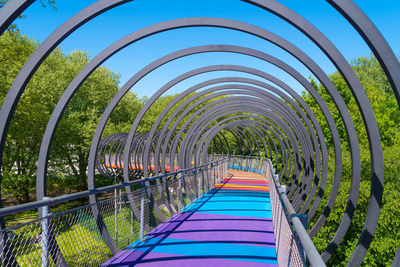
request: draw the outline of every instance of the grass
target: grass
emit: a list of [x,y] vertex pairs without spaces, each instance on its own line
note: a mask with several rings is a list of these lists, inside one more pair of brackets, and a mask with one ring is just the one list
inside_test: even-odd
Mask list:
[[[87,266],[97,266],[113,256],[99,235],[92,232],[78,223],[76,224],[68,230],[57,235],[56,239],[65,260],[69,266],[76,266],[84,264]],[[20,230],[25,232],[24,234],[16,232],[17,236],[12,242],[17,261],[20,266],[41,266],[41,244],[37,237],[39,236],[39,227],[34,231],[30,232],[26,232],[26,226],[23,230],[22,227]],[[50,259],[50,265],[55,266],[53,261]]]
[[[56,239],[64,258],[69,266],[76,266],[84,264],[87,266],[98,266],[113,256],[104,242],[96,225],[94,218],[83,211],[79,210],[70,214],[62,215],[52,219],[53,230],[56,234]],[[33,222],[13,231],[15,235],[12,241],[13,250],[17,261],[21,266],[37,266],[41,265],[40,222]],[[131,220],[130,209],[125,206],[119,210],[117,217],[117,234],[115,234],[115,220],[114,213],[103,217],[109,232],[116,243],[119,249],[123,249],[135,241],[139,238],[139,224],[135,219]],[[50,260],[51,265],[54,266],[54,262]]]
[[138,222],[133,215],[133,220],[131,220],[131,212],[130,208],[126,207],[122,207],[117,215],[117,232],[115,232],[115,215],[111,214],[107,216],[104,216],[104,221],[111,236],[113,238],[119,249],[123,249],[138,239],[139,239],[139,232],[140,226]]

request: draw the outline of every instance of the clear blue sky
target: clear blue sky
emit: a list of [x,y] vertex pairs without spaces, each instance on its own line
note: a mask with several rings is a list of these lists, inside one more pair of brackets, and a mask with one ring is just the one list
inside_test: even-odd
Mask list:
[[[107,12],[86,24],[60,44],[65,53],[83,49],[89,52],[93,57],[113,42],[134,31],[155,23],[185,17],[219,17],[242,21],[262,27],[277,34],[294,43],[311,57],[329,74],[336,70],[323,53],[303,35],[286,22],[263,10],[238,0],[157,0],[135,0]],[[190,28],[171,31],[159,34],[138,42],[120,52],[105,63],[107,67],[121,74],[121,85],[144,66],[169,53],[188,47],[209,44],[227,44],[245,46],[260,50],[273,55],[285,61],[298,70],[306,77],[312,75],[300,63],[285,52],[267,42],[246,34],[224,29],[206,28]],[[278,0],[303,16],[316,26],[332,41],[349,61],[360,56],[369,56],[371,51],[347,21],[327,3],[322,0]],[[296,81],[272,65],[250,57],[240,55],[221,53],[210,53],[191,56],[167,64],[149,75],[132,89],[139,96],[150,95],[172,78],[187,71],[200,67],[217,64],[235,64],[258,68],[272,74],[285,81],[299,92],[303,89]],[[23,33],[41,42],[53,31],[66,20],[81,9],[96,1],[93,0],[56,0],[57,10],[42,7],[39,1],[28,8],[24,14],[26,18],[17,20],[17,25]],[[355,1],[377,26],[391,46],[396,55],[400,55],[400,0],[357,0]],[[220,72],[207,74],[192,78],[174,87],[169,93],[176,93],[207,78],[219,77],[233,74]],[[248,75],[234,73],[235,76],[252,77]]]

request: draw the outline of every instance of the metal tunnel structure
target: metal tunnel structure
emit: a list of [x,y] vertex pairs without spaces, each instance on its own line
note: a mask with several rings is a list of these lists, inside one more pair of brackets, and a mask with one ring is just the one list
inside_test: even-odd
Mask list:
[[[306,215],[317,222],[307,231],[310,237],[315,236],[324,225],[337,200],[342,173],[342,145],[336,123],[325,101],[307,78],[302,76],[299,71],[273,55],[246,47],[220,44],[209,44],[179,50],[164,56],[144,67],[124,84],[108,105],[99,121],[91,143],[87,172],[88,190],[93,192],[97,191],[95,173],[120,181],[128,194],[133,191],[127,184],[145,177],[150,177],[192,169],[231,156],[254,156],[272,159],[273,168],[279,171],[279,183],[286,186],[286,193],[296,213]],[[55,132],[70,101],[90,74],[115,54],[138,41],[160,33],[183,28],[210,27],[234,30],[259,38],[280,48],[297,59],[325,87],[338,111],[345,128],[351,152],[351,186],[348,193],[345,211],[333,237],[321,255],[325,263],[337,251],[350,227],[359,196],[361,170],[359,142],[354,124],[344,100],[328,76],[314,60],[292,43],[266,29],[238,21],[220,18],[194,17],[161,22],[131,33],[110,45],[91,59],[74,78],[60,98],[49,120],[42,140],[37,168],[36,187],[37,201],[30,208],[37,208],[48,204],[46,184],[49,154]],[[361,113],[369,144],[371,178],[371,189],[365,222],[356,247],[347,265],[360,266],[374,237],[380,212],[384,187],[384,169],[380,134],[373,110],[364,89],[354,71],[342,54],[320,31],[304,18],[287,7],[274,0],[242,0],[286,21],[317,45],[341,74],[351,91]],[[239,54],[256,58],[274,65],[298,81],[313,98],[326,119],[335,152],[333,157],[328,155],[326,136],[314,113],[300,95],[284,81],[262,70],[238,65],[211,65],[187,71],[169,81],[151,96],[137,116],[128,133],[120,133],[104,137],[103,132],[113,111],[127,92],[150,73],[168,63],[192,55],[216,52]],[[66,38],[92,19],[131,0],[99,0],[76,14],[59,27],[40,44],[18,74],[7,94],[0,111],[0,163],[10,123],[20,98],[32,77],[51,52]],[[372,22],[353,1],[327,0],[354,28],[369,46],[381,65],[392,87],[393,92],[400,106],[400,65],[392,50],[379,31]],[[228,76],[203,81],[188,88],[171,101],[155,122],[150,131],[145,133],[138,132],[138,128],[146,113],[162,95],[175,85],[190,78],[206,73],[230,71],[251,74],[261,79]],[[17,17],[35,1],[32,0],[10,0],[0,10],[0,33],[4,32]],[[95,204],[92,208],[103,239],[114,255],[118,250],[104,224],[101,213]],[[6,253],[9,236],[1,234],[2,262],[12,260],[13,255]],[[334,162],[334,180],[330,192],[325,191],[328,178],[328,162]],[[330,194],[323,214],[317,214],[322,198]],[[3,216],[26,209],[26,207],[4,208]],[[400,245],[391,265],[400,266]],[[237,147],[229,147],[228,137],[236,139]],[[98,199],[94,193],[89,195],[91,203],[97,203]],[[131,207],[136,207],[136,199],[127,197]],[[1,228],[5,229],[4,220],[1,216]],[[158,185],[163,180],[156,180]]]

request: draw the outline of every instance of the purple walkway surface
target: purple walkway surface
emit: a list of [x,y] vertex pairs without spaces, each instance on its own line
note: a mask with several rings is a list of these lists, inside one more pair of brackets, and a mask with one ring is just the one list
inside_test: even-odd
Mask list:
[[[201,198],[187,207],[179,214],[175,215],[146,235],[146,239],[142,242],[131,245],[103,264],[103,266],[277,266],[276,250],[271,215],[271,207],[269,199],[268,186],[265,178],[258,176],[258,181],[235,178],[231,184],[228,178],[223,185],[219,185]],[[257,185],[257,187],[244,188],[237,188],[236,185]]]

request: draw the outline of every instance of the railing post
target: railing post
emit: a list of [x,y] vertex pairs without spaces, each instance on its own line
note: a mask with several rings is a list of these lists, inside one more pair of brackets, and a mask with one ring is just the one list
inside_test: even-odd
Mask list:
[[198,198],[199,193],[198,192],[199,187],[198,185],[198,181],[197,174],[196,176],[197,171],[195,168],[192,172],[193,178],[194,187],[195,191],[195,196],[196,194]]
[[140,241],[143,241],[144,233],[144,213],[145,195],[145,183],[143,180],[142,184],[141,201],[140,219]]
[[217,173],[218,167],[218,163],[215,163],[213,168],[211,172],[212,173],[211,176],[211,180],[210,178],[211,182],[210,183],[209,190],[211,190],[212,186],[215,185]]
[[239,170],[241,164],[240,161],[240,157],[238,154],[238,157],[237,155],[235,159],[237,162],[238,168],[237,166],[238,169],[236,170]]
[[222,158],[220,162],[219,161],[219,165],[218,180],[218,184],[223,178],[223,170],[224,164],[222,160]]
[[118,223],[117,219],[118,215],[118,211],[117,194],[117,189],[115,189],[114,192],[114,223],[114,228],[115,242],[118,243]]
[[[282,191],[285,195],[287,193],[286,190],[286,185],[281,185]],[[279,175],[275,175],[275,180],[279,181],[277,180],[279,180]]]
[[209,171],[207,173],[209,174],[207,180],[207,188],[206,186],[207,192],[211,189],[210,188],[212,181],[211,181],[213,174],[214,167],[212,163],[209,168]]
[[183,177],[185,176],[180,173],[178,175],[177,173],[178,185],[177,201],[178,203],[178,212],[182,211],[181,210],[181,203],[183,198],[182,191],[182,177]]
[[226,162],[225,165],[226,168],[224,170],[224,177],[222,178],[227,178],[228,176],[228,174],[229,162]]
[[[41,228],[42,233],[41,236],[42,257],[42,267],[48,267],[49,265],[49,217],[48,219],[49,211],[49,206],[47,205],[41,208],[42,213]],[[50,200],[50,198],[46,197],[42,199],[45,200]]]
[[209,166],[204,166],[203,168],[205,169],[201,171],[201,183],[200,198],[203,191],[204,194],[205,177],[205,172],[209,170],[208,169],[207,167]]
[[223,162],[221,158],[218,164],[218,178],[217,182],[219,183],[221,180],[223,176],[222,173],[223,168],[222,170],[222,168],[224,163]]
[[200,167],[197,173],[198,189],[198,196],[196,197],[200,198],[201,194],[201,177],[200,175],[201,169]]
[[130,232],[132,236],[133,234],[133,212],[131,209],[130,215],[131,223],[130,227],[131,225]]

